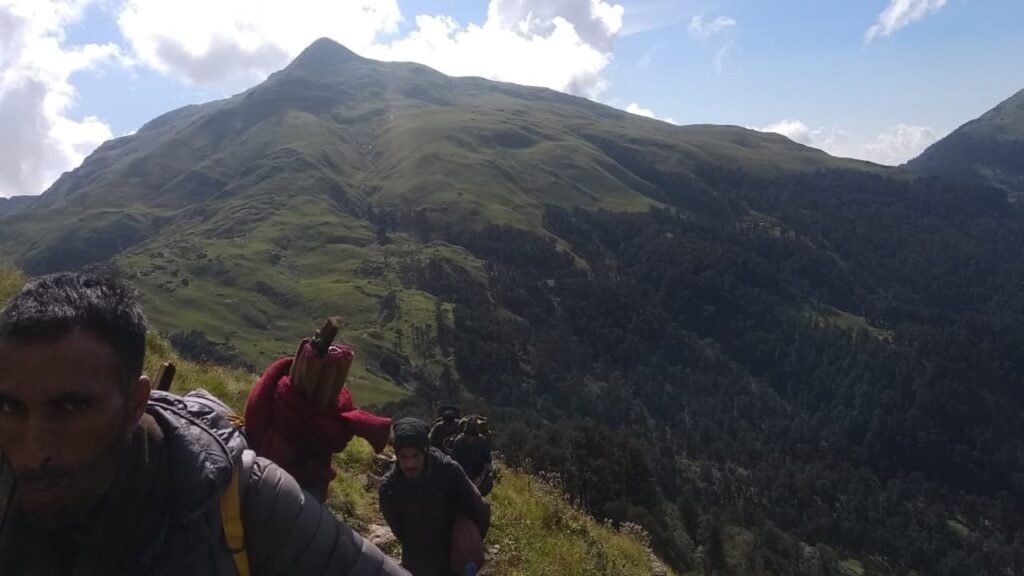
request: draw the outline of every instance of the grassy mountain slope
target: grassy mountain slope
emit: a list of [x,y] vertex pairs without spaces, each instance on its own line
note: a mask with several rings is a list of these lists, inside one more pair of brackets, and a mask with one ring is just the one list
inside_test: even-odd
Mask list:
[[679,180],[701,185],[695,170],[706,163],[732,164],[765,175],[832,166],[877,169],[865,163],[833,158],[775,135],[721,126],[675,127],[556,92],[470,78],[450,78],[420,65],[382,63],[364,59],[328,40],[320,40],[263,83],[229,99],[177,109],[146,124],[136,134],[106,142],[77,169],[61,177],[31,208],[5,220],[0,230],[0,252],[31,274],[93,265],[118,267],[134,275],[144,290],[153,321],[166,333],[200,330],[210,340],[236,349],[239,363],[263,363],[288,350],[297,337],[311,330],[304,319],[338,313],[350,323],[347,333],[364,352],[353,376],[355,389],[375,402],[400,397],[417,378],[437,378],[449,363],[435,342],[439,322],[451,307],[401,281],[423,261],[439,258],[470,270],[483,270],[483,264],[460,248],[429,241],[448,232],[498,223],[544,232],[540,225],[545,203],[640,212],[669,201],[665,191]]
[[30,207],[35,201],[38,198],[34,196],[18,196],[10,198],[0,198],[0,218],[23,211]]
[[1019,198],[1024,192],[1024,89],[978,118],[970,121],[924,151],[921,155],[907,163],[907,167],[919,173],[944,177],[968,183],[987,183],[1002,189],[1014,198]]

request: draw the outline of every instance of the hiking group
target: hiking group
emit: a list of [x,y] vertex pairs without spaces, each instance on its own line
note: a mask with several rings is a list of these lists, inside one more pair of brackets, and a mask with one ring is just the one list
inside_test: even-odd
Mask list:
[[485,497],[493,486],[493,471],[487,418],[477,415],[470,415],[460,419],[460,410],[454,406],[441,406],[440,414],[429,434],[429,441],[431,446],[451,456],[460,466]]
[[[422,420],[406,418],[395,422],[355,408],[345,381],[353,354],[346,346],[332,344],[334,334],[304,340],[295,355],[272,363],[250,392],[243,421],[218,399],[201,389],[181,396],[157,389],[143,373],[147,326],[136,292],[128,285],[112,278],[63,272],[30,281],[0,312],[0,571],[6,576],[259,575],[442,576],[475,574],[484,561],[482,540],[490,525],[490,508],[484,497],[494,481],[484,419],[475,417],[456,423],[457,409],[446,410],[433,432]],[[380,483],[380,510],[402,547],[400,566],[326,508],[327,486],[336,475],[330,461],[356,434],[366,439],[379,454],[391,438],[397,458]]]

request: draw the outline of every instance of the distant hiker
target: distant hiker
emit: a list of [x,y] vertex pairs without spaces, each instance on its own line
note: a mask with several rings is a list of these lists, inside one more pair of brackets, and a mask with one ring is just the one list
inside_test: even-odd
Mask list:
[[393,439],[397,459],[391,470],[385,475],[379,491],[381,512],[402,546],[402,565],[415,576],[448,576],[454,573],[462,576],[471,561],[477,568],[483,563],[483,545],[481,540],[487,533],[490,521],[490,507],[462,470],[451,458],[429,445],[427,423],[413,418],[405,418],[394,423]]
[[451,406],[442,406],[440,410],[440,416],[431,430],[429,437],[431,446],[447,453],[446,441],[458,434],[460,428],[458,420],[459,416],[459,412],[458,408]]
[[124,575],[203,576],[308,574],[312,575],[399,576],[408,573],[301,490],[293,478],[276,465],[246,449],[242,435],[229,424],[224,436],[227,407],[208,394],[179,396],[151,390],[150,380],[142,374],[146,344],[146,321],[133,289],[115,280],[65,272],[31,281],[0,313],[0,449],[12,467],[17,487],[7,509],[0,509],[0,571],[5,576],[36,575]]
[[450,455],[462,467],[466,474],[483,495],[488,495],[493,484],[489,480],[492,470],[492,457],[489,439],[481,433],[481,420],[479,416],[471,415],[463,419],[461,432],[453,439]]

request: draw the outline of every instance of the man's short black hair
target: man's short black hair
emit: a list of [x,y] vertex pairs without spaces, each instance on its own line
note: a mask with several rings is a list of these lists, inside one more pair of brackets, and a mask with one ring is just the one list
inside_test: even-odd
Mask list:
[[142,374],[145,352],[146,323],[135,289],[117,278],[81,273],[58,273],[31,280],[0,312],[0,340],[20,344],[58,340],[76,329],[84,329],[110,346],[118,360],[122,379],[122,390],[127,390]]

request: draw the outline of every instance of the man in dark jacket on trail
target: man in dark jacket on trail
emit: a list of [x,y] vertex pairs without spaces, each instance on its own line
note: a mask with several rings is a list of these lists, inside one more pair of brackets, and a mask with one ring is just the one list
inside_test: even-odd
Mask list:
[[394,443],[397,459],[392,469],[386,474],[380,487],[379,498],[381,510],[392,531],[402,544],[402,565],[415,576],[448,576],[452,574],[450,562],[452,531],[457,513],[464,514],[476,524],[481,536],[486,536],[490,521],[490,506],[480,495],[458,464],[437,449],[429,446],[427,423],[413,418],[405,418],[394,423]]
[[142,576],[225,576],[238,574],[221,519],[221,502],[235,471],[239,471],[240,513],[245,532],[245,548],[252,576],[291,575],[399,576],[408,574],[300,489],[292,477],[276,465],[241,447],[229,448],[204,423],[175,407],[180,397],[154,392],[151,402],[151,383],[142,373],[145,350],[146,323],[133,290],[114,280],[78,274],[60,274],[33,280],[0,313],[0,449],[13,469],[17,488],[6,509],[0,509],[0,572],[5,576]]
[[492,455],[488,439],[480,433],[478,421],[473,417],[468,417],[464,424],[464,430],[455,437],[449,455],[460,465],[476,487],[481,488],[487,475],[491,473],[492,465]]
[[450,438],[452,438],[459,433],[458,412],[456,408],[451,406],[444,406],[441,411],[441,417],[430,431],[429,438],[431,446],[443,452],[448,453],[445,443]]

